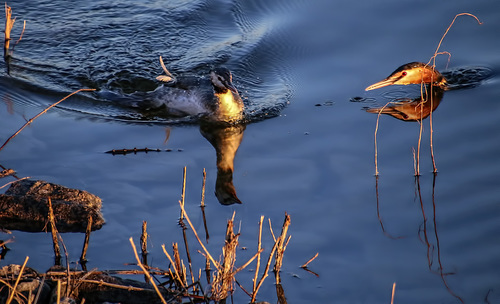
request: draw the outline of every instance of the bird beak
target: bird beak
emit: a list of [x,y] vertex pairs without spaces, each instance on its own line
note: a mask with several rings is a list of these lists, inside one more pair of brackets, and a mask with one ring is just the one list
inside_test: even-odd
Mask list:
[[392,85],[400,78],[389,77],[385,79],[369,86],[364,90],[366,91],[372,90]]
[[229,90],[236,94],[238,94],[238,91],[237,90],[232,83],[227,83],[226,86]]

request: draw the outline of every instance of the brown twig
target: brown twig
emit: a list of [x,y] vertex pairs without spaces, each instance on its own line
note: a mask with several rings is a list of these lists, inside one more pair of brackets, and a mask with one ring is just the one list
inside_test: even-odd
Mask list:
[[84,243],[81,256],[80,259],[80,263],[83,265],[87,262],[86,255],[88,247],[89,240],[91,232],[92,224],[93,220],[92,216],[89,216],[85,235]]
[[80,92],[87,91],[95,91],[95,89],[80,89],[71,93],[55,103],[49,106],[32,118],[27,121],[20,129],[8,138],[0,148],[0,151],[5,147],[7,143],[15,137],[25,128],[29,125],[36,119],[40,116],[47,112],[50,109],[56,106],[63,101],[76,94]]
[[281,233],[277,240],[278,244],[276,252],[275,263],[273,271],[275,272],[276,283],[279,284],[280,282],[280,277],[279,273],[281,269],[282,263],[283,258],[286,247],[290,238],[286,239],[288,228],[291,222],[290,216],[287,214],[285,214],[285,219],[283,224]]
[[201,203],[200,208],[201,206],[203,220],[205,232],[205,240],[208,244],[209,237],[209,234],[207,224],[205,213],[205,199],[206,179],[206,171],[204,167],[203,172],[202,192],[201,195]]
[[394,302],[395,290],[396,286],[396,282],[394,282],[393,285],[391,299],[391,304],[395,303]]
[[262,285],[265,278],[267,278],[271,262],[275,252],[278,245],[278,244],[277,240],[274,244],[270,254],[265,268],[261,278],[260,279],[256,287],[254,292],[252,294],[251,303],[255,303],[255,299],[257,295],[258,291]]
[[377,136],[379,125],[379,120],[383,110],[391,103],[389,102],[387,102],[382,108],[381,107],[377,116],[376,126],[374,134],[374,140],[375,158],[375,176],[377,176],[379,175],[378,166],[378,151]]
[[185,196],[186,182],[186,178],[187,170],[186,166],[184,166],[183,171],[183,179],[181,196],[181,200],[180,202],[182,206],[181,210],[180,219],[179,221],[182,225],[182,221],[184,217],[184,208],[183,208],[185,204]]
[[439,51],[439,50],[444,39],[455,22],[458,17],[463,16],[468,16],[473,17],[477,21],[479,25],[480,25],[484,24],[474,15],[469,13],[460,13],[456,15],[448,27],[445,32],[442,36],[437,46],[433,56],[431,58],[428,63],[429,65],[432,61],[435,68],[435,60],[437,55],[440,54]]
[[25,177],[18,179],[14,181],[9,182],[1,186],[0,185],[0,189],[1,189],[9,185],[19,181],[31,178],[32,177]]
[[186,288],[186,286],[181,278],[179,273],[178,273],[174,262],[172,258],[165,248],[165,245],[162,245],[162,248],[164,253],[167,257],[169,260],[171,264],[174,269],[174,271],[175,277],[184,289]]
[[7,300],[6,304],[10,304],[14,297],[16,289],[22,276],[22,274],[27,263],[29,259],[29,257],[27,256],[21,268],[18,276],[10,294],[8,299]]
[[200,239],[186,212],[183,205],[180,200],[179,202],[180,206],[185,218],[190,226],[198,242],[203,249],[205,253],[209,258],[210,260],[218,270],[219,270],[221,266],[220,265],[219,263],[215,261],[206,248],[203,243]]
[[233,292],[234,273],[233,271],[235,262],[236,254],[236,250],[238,243],[239,234],[234,234],[234,218],[235,214],[233,211],[233,216],[227,223],[226,233],[225,244],[223,248],[223,257],[221,267],[218,271],[214,279],[212,286],[212,297],[217,301],[227,298],[227,294]]
[[302,268],[306,268],[310,262],[311,263],[314,260],[319,256],[319,253],[316,253],[312,258],[307,261],[307,262],[300,266]]
[[13,20],[12,17],[12,9],[5,2],[5,12],[6,18],[4,34],[4,58],[7,58],[10,54],[9,55],[10,42],[11,38],[10,36],[12,28],[15,22],[15,17]]
[[[255,273],[254,275],[252,292],[254,293],[256,290],[257,278],[260,266],[260,253],[257,258],[256,265]],[[262,240],[262,229],[264,217],[263,214],[260,218],[259,225],[258,244],[257,251],[260,252],[262,248],[261,242]]]
[[167,304],[161,293],[158,288],[153,279],[149,273],[146,269],[141,262],[137,253],[136,247],[133,241],[133,239],[131,236],[129,240],[133,249],[136,260],[138,265],[143,271],[145,275],[153,286],[155,290],[163,304]]
[[149,236],[147,232],[147,221],[143,221],[142,226],[142,230],[140,239],[141,249],[141,253],[143,261],[143,264],[147,266],[145,267],[148,267],[147,256],[148,252],[147,247],[147,241]]
[[61,255],[57,235],[58,232],[56,227],[54,214],[53,211],[51,200],[49,196],[48,201],[49,212],[48,216],[51,229],[52,238],[53,242],[53,246],[55,257],[55,263],[56,265],[60,265]]

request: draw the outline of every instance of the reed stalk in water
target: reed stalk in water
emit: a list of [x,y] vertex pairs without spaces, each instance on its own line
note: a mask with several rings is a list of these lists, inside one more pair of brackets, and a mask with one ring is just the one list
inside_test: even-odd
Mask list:
[[80,92],[87,91],[95,91],[95,89],[79,89],[69,94],[60,100],[56,102],[49,106],[32,118],[27,121],[21,128],[8,138],[0,148],[0,152],[7,144],[7,143],[11,141],[16,136],[36,119],[47,112],[47,111],[56,106],[70,97]]

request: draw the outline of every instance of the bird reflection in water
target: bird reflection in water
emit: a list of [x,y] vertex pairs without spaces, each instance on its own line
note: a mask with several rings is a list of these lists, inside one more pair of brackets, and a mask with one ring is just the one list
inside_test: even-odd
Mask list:
[[238,197],[233,183],[234,161],[235,156],[243,138],[243,134],[246,127],[244,124],[237,124],[233,125],[227,124],[220,124],[202,123],[200,126],[200,132],[212,145],[216,149],[217,165],[217,175],[215,189],[215,194],[219,202],[224,205],[238,204],[242,203]]
[[437,109],[443,97],[444,90],[437,88],[432,88],[430,94],[430,99],[426,96],[415,98],[410,98],[398,99],[383,107],[369,108],[365,109],[367,113],[386,114],[392,116],[400,120],[407,121],[420,121],[424,119]]
[[421,95],[416,98],[410,98],[398,99],[382,107],[372,108],[365,109],[369,113],[377,113],[390,115],[398,119],[405,121],[421,121],[430,115],[439,105],[448,84],[445,77],[433,67],[419,62],[411,62],[400,67],[383,80],[371,85],[364,90],[368,91],[392,85],[408,85],[413,84],[422,85]]

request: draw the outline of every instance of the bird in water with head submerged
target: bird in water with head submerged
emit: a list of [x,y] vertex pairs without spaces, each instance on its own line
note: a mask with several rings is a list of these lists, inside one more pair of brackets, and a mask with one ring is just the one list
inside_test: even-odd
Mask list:
[[160,61],[166,74],[156,78],[164,83],[145,98],[143,105],[147,110],[151,109],[156,111],[163,110],[169,115],[176,116],[197,116],[208,121],[233,123],[242,120],[244,115],[244,104],[237,90],[232,82],[232,74],[226,67],[219,67],[211,70],[208,77],[187,76],[175,77],[166,69],[160,56]]

